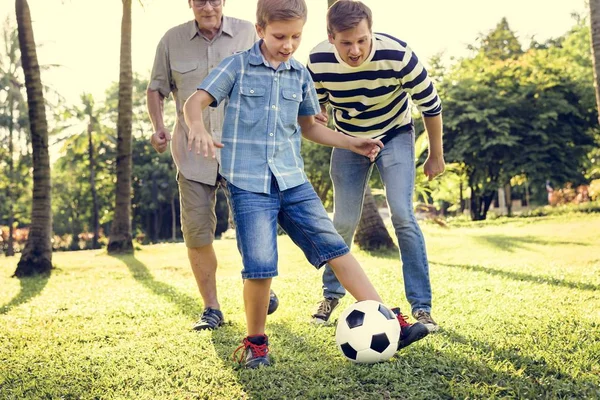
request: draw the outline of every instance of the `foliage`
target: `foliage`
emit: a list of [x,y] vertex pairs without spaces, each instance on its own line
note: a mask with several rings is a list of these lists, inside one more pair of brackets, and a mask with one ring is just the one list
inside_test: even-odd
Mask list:
[[[443,329],[398,353],[391,361],[370,366],[349,364],[336,348],[333,326],[315,327],[307,322],[321,294],[320,274],[310,269],[301,251],[286,237],[279,237],[280,255],[286,255],[273,286],[280,299],[280,309],[268,318],[267,331],[275,364],[258,372],[239,369],[230,357],[246,332],[242,301],[242,282],[239,271],[240,259],[234,239],[214,242],[220,260],[218,285],[221,306],[229,323],[218,331],[198,333],[189,329],[202,309],[185,251],[177,244],[145,246],[132,257],[112,258],[103,251],[54,253],[57,269],[50,278],[9,279],[15,260],[0,263],[0,346],[2,397],[8,399],[73,398],[199,399],[390,399],[599,398],[600,379],[597,356],[600,352],[600,320],[596,311],[600,305],[599,259],[600,213],[549,218],[511,219],[500,226],[484,221],[461,227],[424,226],[435,296],[434,317]],[[355,253],[383,298],[392,306],[408,307],[399,284],[397,253],[377,254]],[[346,296],[332,318],[355,301]]]
[[[440,86],[439,90],[444,101],[445,139],[448,161],[464,164],[471,195],[472,219],[484,219],[497,188],[507,183],[516,175],[525,174],[530,182],[533,194],[539,196],[546,180],[562,184],[568,181],[578,184],[585,181],[584,172],[589,162],[587,156],[594,142],[593,131],[594,119],[590,117],[589,88],[585,89],[582,81],[585,77],[578,73],[566,74],[564,66],[570,62],[556,47],[530,49],[524,54],[511,45],[495,40],[484,40],[484,44],[500,43],[501,48],[496,52],[482,46],[476,56],[462,60],[454,66]],[[501,23],[486,38],[510,37],[511,33],[497,31],[509,29],[507,24]],[[572,51],[573,36],[580,39],[580,31],[575,29],[560,42],[570,44],[566,51]],[[509,51],[515,52],[510,58],[506,56]]]

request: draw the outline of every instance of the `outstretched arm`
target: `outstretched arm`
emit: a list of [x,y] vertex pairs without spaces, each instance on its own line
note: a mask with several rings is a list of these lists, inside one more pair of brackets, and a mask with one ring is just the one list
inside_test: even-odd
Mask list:
[[309,140],[323,145],[347,149],[359,154],[367,157],[373,162],[382,147],[383,149],[383,143],[377,139],[358,138],[346,135],[332,130],[319,123],[317,123],[314,116],[299,116],[298,121],[301,128],[303,137]]
[[190,152],[194,148],[197,154],[203,154],[206,158],[210,154],[212,158],[216,157],[215,147],[222,148],[223,144],[215,141],[212,137],[206,130],[203,119],[203,111],[216,100],[207,92],[203,90],[198,90],[188,98],[185,103],[183,109],[185,122],[189,128],[188,141],[188,149]]

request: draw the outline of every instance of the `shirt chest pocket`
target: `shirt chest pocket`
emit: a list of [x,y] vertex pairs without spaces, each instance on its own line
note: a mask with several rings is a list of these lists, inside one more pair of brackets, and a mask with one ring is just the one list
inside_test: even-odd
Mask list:
[[199,80],[198,67],[199,65],[197,61],[191,61],[187,62],[172,62],[171,65],[172,75],[175,86],[178,90],[182,90],[184,88],[195,88],[201,83]]
[[286,126],[296,125],[297,121],[300,104],[302,100],[302,93],[300,90],[288,89],[282,89],[281,96],[281,102],[280,106],[281,114],[281,119],[282,123]]
[[240,88],[240,108],[239,106],[240,119],[247,122],[254,122],[262,118],[266,120],[267,116],[265,112],[266,98],[266,88],[259,86],[245,86]]

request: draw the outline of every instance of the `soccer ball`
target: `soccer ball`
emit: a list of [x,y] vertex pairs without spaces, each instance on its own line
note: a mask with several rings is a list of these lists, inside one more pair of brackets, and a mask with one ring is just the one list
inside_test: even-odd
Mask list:
[[347,359],[355,363],[375,363],[387,360],[393,356],[397,350],[400,333],[400,326],[395,314],[383,304],[373,300],[367,300],[352,304],[341,313],[336,328],[336,342],[338,347]]

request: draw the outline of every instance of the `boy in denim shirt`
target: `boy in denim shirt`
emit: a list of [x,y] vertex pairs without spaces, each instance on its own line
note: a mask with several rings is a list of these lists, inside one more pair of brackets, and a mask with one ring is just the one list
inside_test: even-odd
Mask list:
[[[303,251],[309,262],[318,268],[329,262],[344,287],[358,300],[382,300],[334,227],[317,195],[305,175],[300,150],[301,136],[321,144],[348,149],[374,160],[383,144],[379,140],[350,137],[331,130],[314,121],[320,109],[313,83],[306,68],[291,57],[300,43],[307,12],[305,0],[258,0],[256,29],[261,39],[250,49],[227,58],[208,75],[184,106],[185,119],[190,129],[188,149],[208,157],[215,157],[215,148],[222,148],[220,172],[227,182],[235,222],[238,247],[243,260],[244,298],[248,337],[243,339],[245,367],[252,368],[270,364],[268,341],[265,330],[271,280],[277,275],[277,222]],[[215,106],[228,98],[221,143],[215,142],[203,126],[202,111],[210,105]],[[399,349],[427,335],[427,329],[421,324],[410,325],[398,313],[401,332]]]

